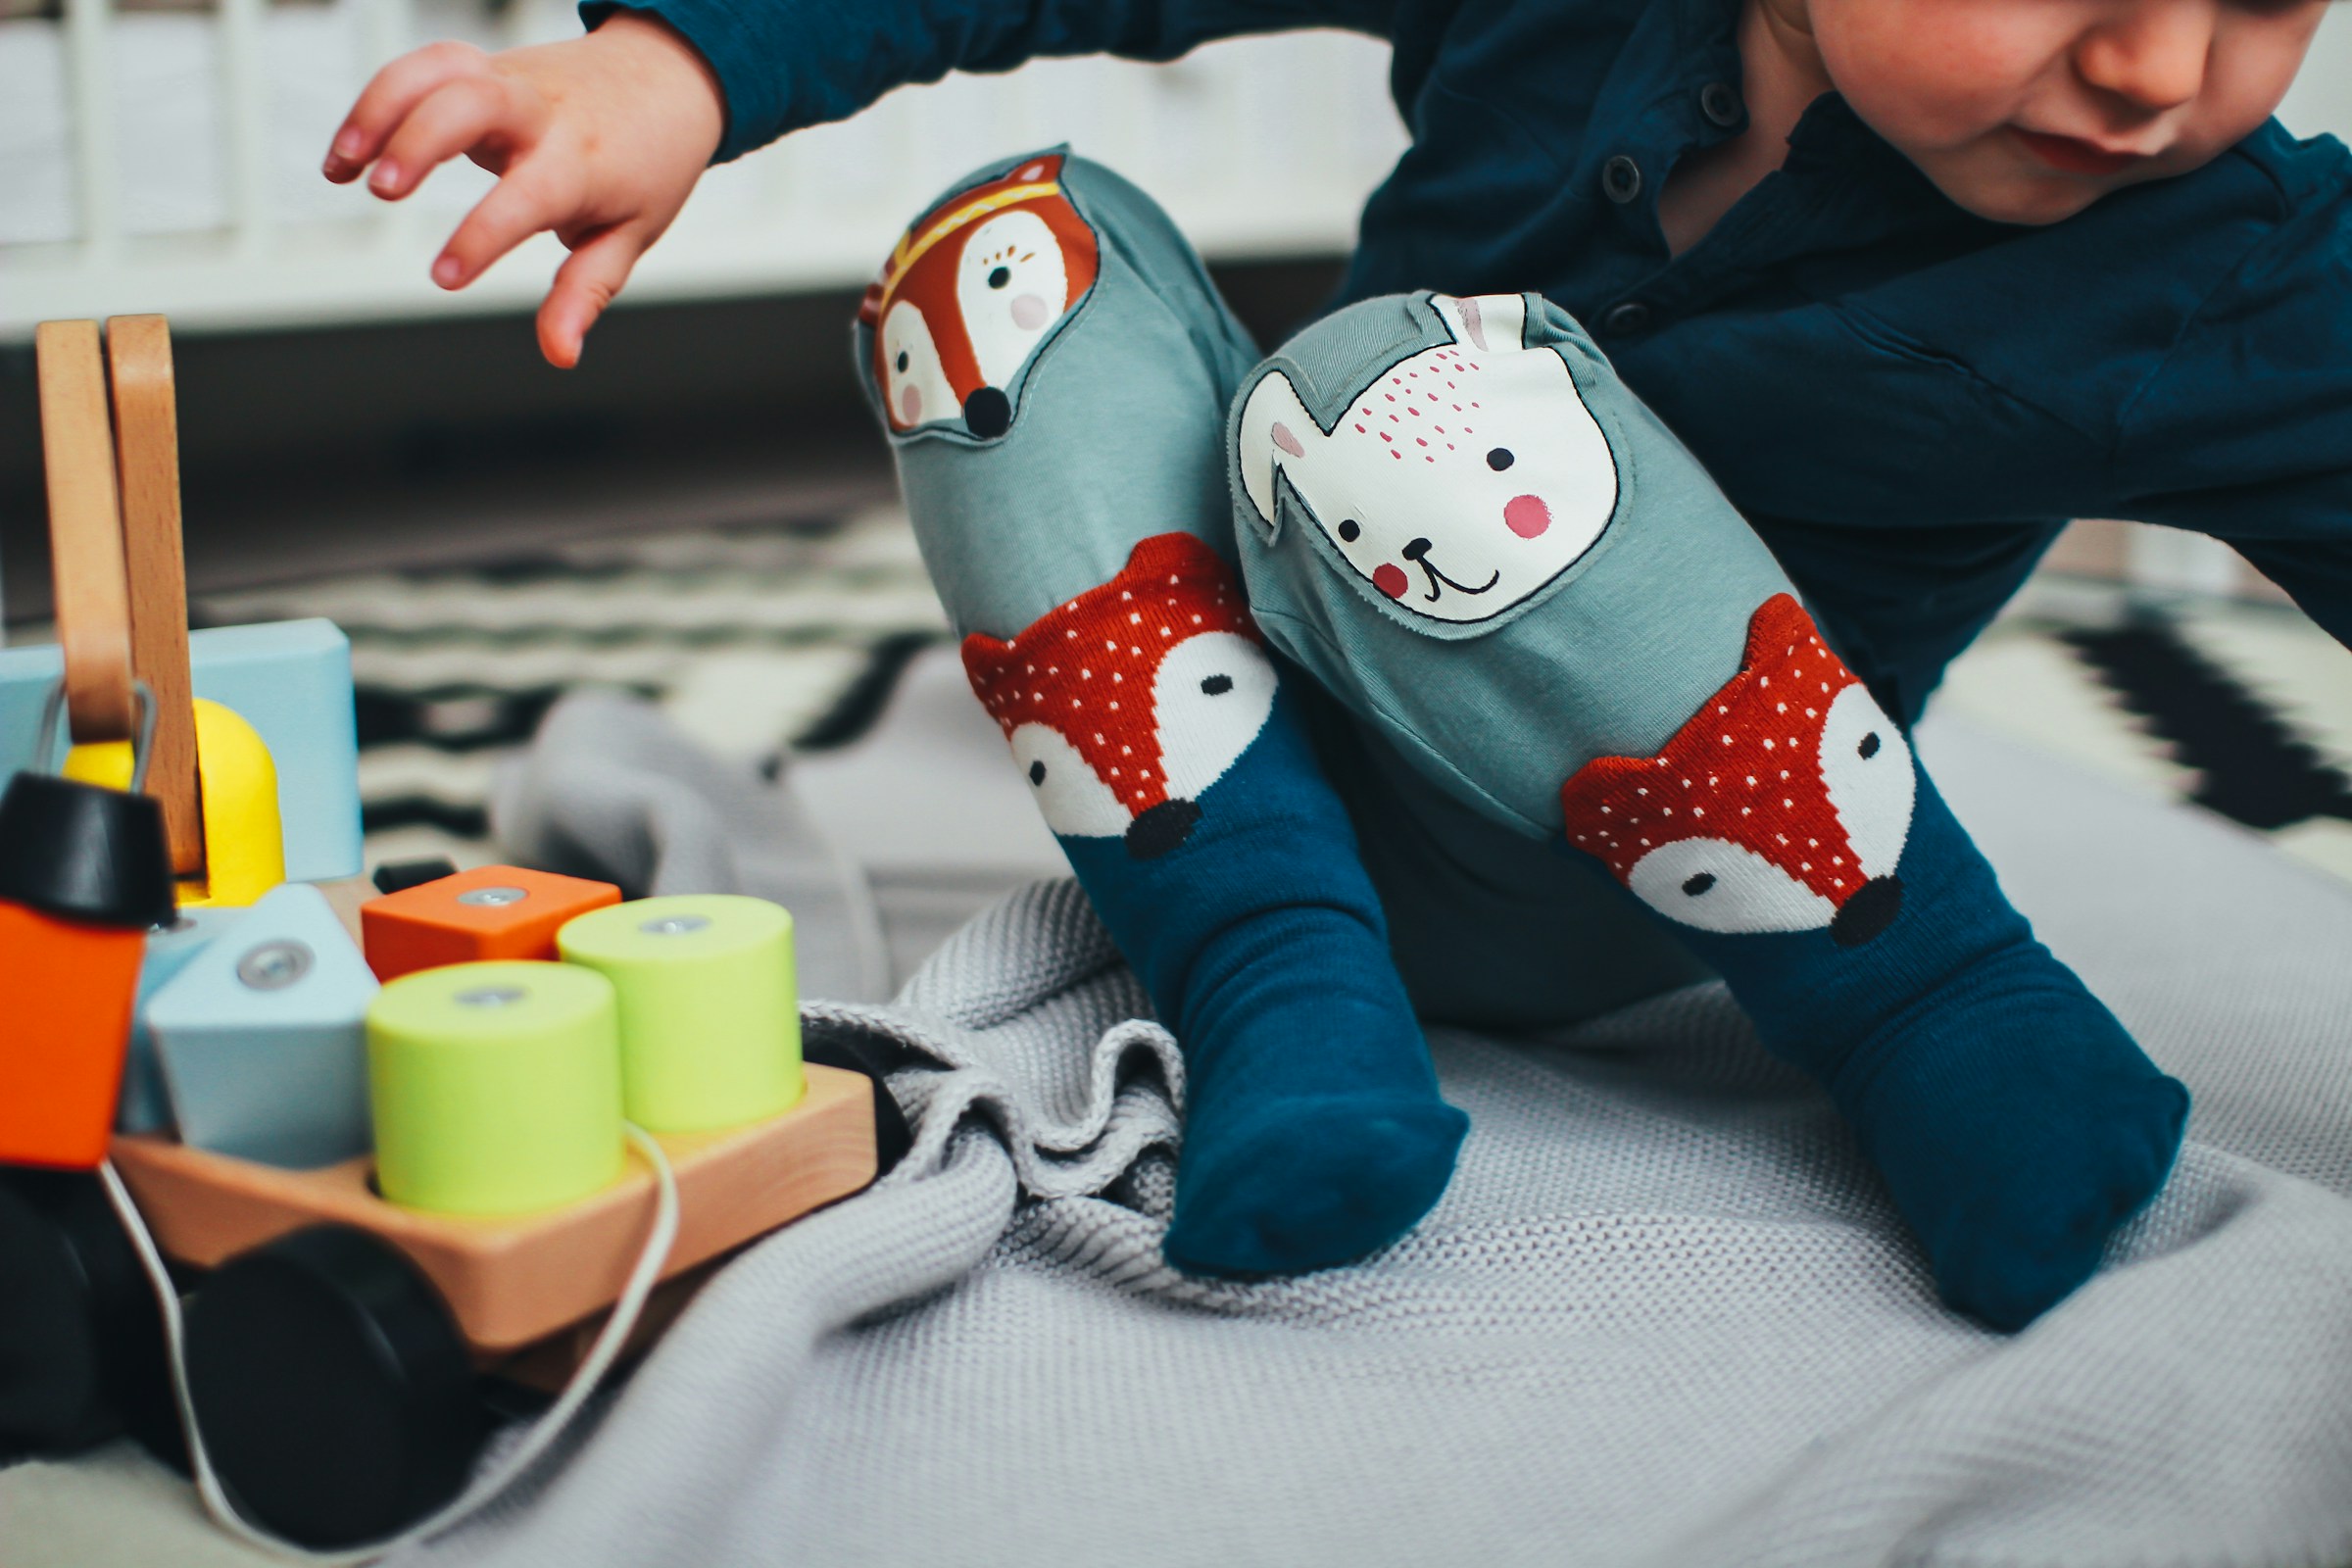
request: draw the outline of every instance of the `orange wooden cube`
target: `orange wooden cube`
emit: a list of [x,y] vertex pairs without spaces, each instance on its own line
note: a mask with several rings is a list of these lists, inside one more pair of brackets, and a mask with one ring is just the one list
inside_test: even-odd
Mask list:
[[104,1156],[112,1130],[145,944],[145,932],[68,921],[0,900],[0,1162],[79,1168],[94,1168]]
[[499,959],[557,959],[556,932],[576,915],[620,902],[620,889],[611,884],[506,865],[477,867],[368,901],[360,909],[366,957],[378,979],[386,982],[416,970],[464,962]]

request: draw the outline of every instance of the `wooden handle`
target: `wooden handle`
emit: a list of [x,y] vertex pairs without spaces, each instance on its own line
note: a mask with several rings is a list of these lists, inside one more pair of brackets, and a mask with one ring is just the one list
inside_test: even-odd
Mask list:
[[173,371],[168,322],[159,315],[109,318],[106,326],[106,346],[113,404],[122,514],[122,545],[127,576],[132,671],[153,693],[157,714],[145,790],[162,805],[175,874],[184,878],[203,875],[205,858],[189,662]]
[[36,359],[50,524],[57,625],[64,653],[66,689],[72,735],[77,743],[129,739],[135,728],[128,602],[114,457],[97,322],[88,320],[45,321],[36,326]]

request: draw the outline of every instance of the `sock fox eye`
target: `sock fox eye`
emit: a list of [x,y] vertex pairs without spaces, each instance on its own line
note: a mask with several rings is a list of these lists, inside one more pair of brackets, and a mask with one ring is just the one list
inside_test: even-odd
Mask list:
[[1042,760],[1032,761],[1028,771],[1028,777],[1033,786],[1042,786],[1047,774],[1046,764]]
[[1200,689],[1204,695],[1219,696],[1231,691],[1235,683],[1230,675],[1220,673],[1206,677],[1200,683]]
[[1343,541],[1352,543],[1360,536],[1361,528],[1355,519],[1343,519],[1338,525],[1337,532]]
[[1486,462],[1493,470],[1499,471],[1509,468],[1515,461],[1514,455],[1507,449],[1498,447],[1491,450],[1486,456]]
[[1872,759],[1881,749],[1881,741],[1877,732],[1873,731],[1865,735],[1857,745],[1857,755],[1864,760]]
[[1711,873],[1701,872],[1691,876],[1681,885],[1682,892],[1688,896],[1696,897],[1704,894],[1715,885],[1716,877]]
[[987,282],[990,289],[1001,290],[1009,283],[1009,270],[1003,266],[995,267],[988,274]]
[[903,349],[896,357],[896,368],[903,373],[909,368],[909,355]]

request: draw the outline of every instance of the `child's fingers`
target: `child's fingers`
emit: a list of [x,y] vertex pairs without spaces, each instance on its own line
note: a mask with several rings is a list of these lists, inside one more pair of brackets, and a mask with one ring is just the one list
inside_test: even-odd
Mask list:
[[398,200],[416,190],[434,168],[495,136],[502,140],[528,140],[536,122],[517,104],[504,83],[490,76],[472,75],[446,82],[416,105],[385,145],[368,181],[371,193],[388,200]]
[[586,332],[618,292],[649,242],[638,224],[619,224],[579,245],[559,270],[537,318],[539,340],[544,356],[555,367],[568,368],[578,364]]
[[564,189],[557,177],[549,173],[545,156],[525,160],[513,167],[471,210],[451,236],[431,268],[433,280],[446,290],[463,287],[520,243],[543,230],[557,228],[577,213],[578,191]]
[[384,144],[418,102],[443,84],[479,69],[486,55],[479,48],[456,41],[443,41],[415,50],[382,67],[365,87],[334,137],[322,169],[329,180],[348,182],[377,157]]

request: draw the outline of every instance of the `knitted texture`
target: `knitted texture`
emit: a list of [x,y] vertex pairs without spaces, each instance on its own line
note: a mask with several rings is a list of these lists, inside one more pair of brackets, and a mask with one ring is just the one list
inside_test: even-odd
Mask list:
[[810,1030],[851,1030],[901,1065],[892,1083],[919,1112],[919,1147],[888,1183],[762,1242],[716,1278],[541,1494],[405,1561],[488,1568],[941,1562],[1489,1564],[2268,1568],[2352,1561],[2352,898],[2220,822],[2123,795],[2029,754],[1931,724],[1924,747],[2022,908],[2199,1100],[2196,1133],[2165,1194],[2118,1239],[2105,1270],[2021,1336],[1994,1336],[1937,1305],[1920,1255],[1823,1092],[1767,1054],[1720,987],[1679,991],[1550,1040],[1512,1043],[1443,1032],[1432,1042],[1445,1091],[1474,1118],[1452,1188],[1413,1235],[1361,1266],[1264,1284],[1188,1279],[1159,1259],[1182,1067],[1073,884],[1032,887],[968,926],[889,1006],[811,1005]]

